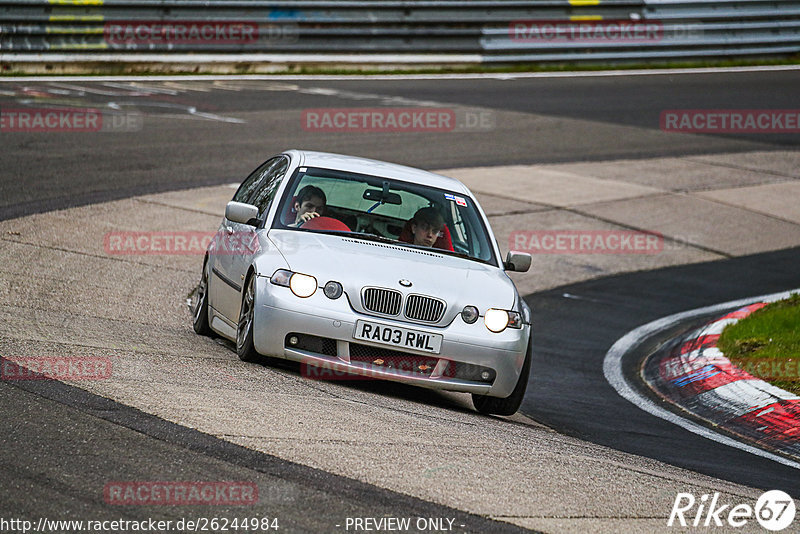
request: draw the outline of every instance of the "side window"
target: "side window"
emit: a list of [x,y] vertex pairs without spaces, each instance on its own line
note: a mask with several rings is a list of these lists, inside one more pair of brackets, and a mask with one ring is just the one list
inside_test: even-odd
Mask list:
[[265,174],[269,172],[270,168],[285,158],[281,157],[277,157],[271,159],[264,163],[249,175],[240,186],[231,200],[238,202],[248,202],[248,200],[259,186],[260,183]]
[[269,207],[280,185],[288,167],[288,158],[280,157],[275,160],[267,169],[254,192],[248,198],[247,203],[257,206],[259,210],[259,217],[262,217]]

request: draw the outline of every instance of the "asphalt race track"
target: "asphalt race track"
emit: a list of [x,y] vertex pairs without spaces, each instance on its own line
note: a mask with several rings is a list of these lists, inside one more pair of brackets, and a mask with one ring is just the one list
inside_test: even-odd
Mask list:
[[[522,532],[520,528],[438,505],[265,455],[171,423],[58,382],[32,381],[11,385],[7,382],[0,382],[3,416],[4,454],[0,466],[4,482],[2,509],[3,517],[66,517],[77,512],[102,520],[147,520],[155,515],[149,506],[127,507],[121,511],[98,505],[95,493],[86,489],[105,486],[108,475],[113,473],[117,480],[247,480],[270,490],[268,495],[259,494],[258,507],[247,509],[246,517],[279,518],[280,531],[299,532],[321,532],[330,530],[333,522],[344,524],[347,517],[411,516],[453,518],[455,524],[477,532]],[[191,513],[172,507],[160,507],[157,519],[177,521],[182,518],[217,517],[241,517],[242,513],[234,506],[194,506]],[[53,483],[50,470],[67,475],[70,484]]]
[[[682,311],[742,298],[776,292],[800,285],[800,247],[772,253],[598,279],[531,295],[527,300],[532,305],[540,334],[537,345],[539,358],[533,369],[532,389],[526,398],[523,410],[536,419],[570,435],[750,486],[781,489],[796,497],[800,494],[800,480],[795,469],[711,442],[648,414],[619,397],[603,377],[602,362],[605,353],[615,341],[637,326]],[[638,359],[626,362],[630,369],[638,368]]]
[[[238,182],[269,155],[293,147],[354,154],[432,169],[575,162],[798,150],[800,134],[659,135],[659,114],[666,109],[798,109],[800,70],[760,72],[563,78],[362,80],[182,81],[160,83],[20,81],[0,81],[0,108],[62,105],[120,109],[143,114],[145,128],[107,133],[0,133],[0,220],[149,194]],[[97,517],[145,518],[153,513],[139,506],[112,513],[82,488],[101,486],[111,472],[121,480],[252,479],[251,471],[258,473],[259,486],[275,489],[261,498],[264,513],[279,514],[288,532],[316,532],[331,528],[325,517],[384,516],[453,517],[466,531],[517,532],[521,528],[258,452],[176,424],[72,386],[50,381],[0,382],[0,480],[0,516],[55,516],[91,512]],[[650,415],[619,397],[603,377],[602,361],[607,349],[628,331],[663,316],[720,302],[800,287],[800,247],[599,278],[537,292],[526,297],[533,309],[536,340],[531,380],[522,413],[561,434],[753,488],[781,489],[800,499],[800,477],[794,469],[706,440]],[[491,129],[462,124],[449,134],[349,134],[306,131],[298,126],[302,109],[376,106],[412,107],[421,105],[462,107],[472,114],[489,113]],[[73,484],[53,483],[53,472],[70,475]],[[0,274],[0,296],[16,291]],[[218,508],[211,511],[199,508],[196,516],[237,512]],[[95,436],[105,435],[116,424],[115,438],[99,443]],[[166,519],[179,517],[184,512],[158,511]],[[100,453],[85,454],[87,444]],[[0,335],[0,358],[5,343]]]
[[[148,113],[147,120],[158,124],[141,132],[59,133],[56,139],[36,134],[20,133],[4,136],[0,161],[3,171],[0,198],[0,219],[154,192],[241,181],[267,155],[294,147],[366,156],[431,169],[524,163],[589,161],[676,155],[785,149],[800,144],[800,134],[747,134],[686,137],[657,135],[660,112],[665,109],[749,109],[763,107],[763,102],[776,109],[791,109],[797,102],[797,71],[756,73],[636,76],[600,78],[534,78],[513,80],[306,81],[174,83],[174,94],[137,94],[137,86],[97,87],[89,93],[77,83],[9,82],[1,84],[0,107],[16,106],[20,98],[38,105],[78,105],[101,108],[112,101],[122,108]],[[494,112],[495,127],[452,132],[442,144],[440,134],[354,134],[306,132],[299,128],[300,110],[324,107],[363,107],[392,105],[404,108],[422,102],[441,102]],[[247,112],[268,118],[273,128],[259,128],[258,121],[241,125],[224,122],[226,116]],[[217,120],[192,120],[191,108],[220,116]],[[204,87],[203,91],[182,91],[183,87]],[[168,114],[170,120],[158,121],[158,114]]]

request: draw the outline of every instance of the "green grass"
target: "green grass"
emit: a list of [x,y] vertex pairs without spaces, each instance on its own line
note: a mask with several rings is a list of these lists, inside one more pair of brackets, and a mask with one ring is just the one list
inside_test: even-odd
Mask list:
[[[702,60],[635,62],[562,63],[552,62],[490,65],[486,64],[451,66],[427,66],[416,68],[374,68],[367,66],[360,68],[342,68],[335,66],[319,66],[287,65],[285,69],[277,72],[259,72],[259,64],[243,62],[238,64],[234,61],[227,74],[249,74],[292,75],[301,74],[334,75],[437,74],[506,73],[547,72],[658,69],[757,66],[800,65],[800,53],[788,56],[773,58],[711,58]],[[179,64],[153,70],[146,67],[121,63],[111,63],[100,66],[92,65],[87,61],[82,69],[79,65],[72,65],[64,75],[102,76],[107,75],[145,76],[152,75],[196,75],[213,74],[224,76],[213,71],[205,71],[203,65],[187,65],[183,70]],[[22,70],[15,70],[12,62],[4,62],[0,69],[0,77],[31,76],[49,76],[63,74],[59,64],[54,64],[44,72],[36,72],[28,73]]]
[[793,294],[790,298],[776,302],[754,312],[744,319],[725,328],[718,342],[718,347],[734,364],[753,375],[781,388],[796,394],[800,394],[800,294]]

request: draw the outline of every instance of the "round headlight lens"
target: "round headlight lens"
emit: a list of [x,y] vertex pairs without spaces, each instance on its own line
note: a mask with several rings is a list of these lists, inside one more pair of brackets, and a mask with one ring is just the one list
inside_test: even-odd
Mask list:
[[342,285],[338,282],[334,281],[330,281],[325,284],[323,291],[326,297],[334,300],[338,298],[342,295],[343,291]]
[[472,324],[476,322],[479,316],[479,310],[474,306],[466,306],[461,313],[462,319],[468,324]]
[[495,309],[488,309],[484,317],[484,321],[487,328],[491,331],[497,333],[502,332],[507,327],[509,320],[508,314],[505,310]]
[[307,298],[314,294],[317,288],[317,280],[312,276],[299,273],[294,273],[291,277],[289,283],[290,288],[295,295],[302,298]]

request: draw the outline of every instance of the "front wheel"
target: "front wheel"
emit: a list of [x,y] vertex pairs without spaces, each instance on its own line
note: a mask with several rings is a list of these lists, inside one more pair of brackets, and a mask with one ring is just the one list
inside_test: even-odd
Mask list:
[[243,294],[240,315],[237,330],[236,344],[238,357],[243,361],[248,362],[255,362],[260,359],[260,355],[255,349],[253,341],[254,316],[255,300],[255,273],[248,277],[245,290]]
[[532,341],[529,339],[525,362],[524,363],[517,383],[511,394],[507,397],[503,398],[484,395],[472,394],[473,404],[478,412],[488,415],[495,415],[510,416],[517,412],[521,404],[526,391],[527,385],[529,379],[532,356]]
[[208,262],[204,261],[203,270],[201,276],[201,280],[195,292],[195,297],[196,301],[192,310],[193,318],[193,328],[196,333],[202,335],[210,335],[212,332],[209,325],[208,286]]

